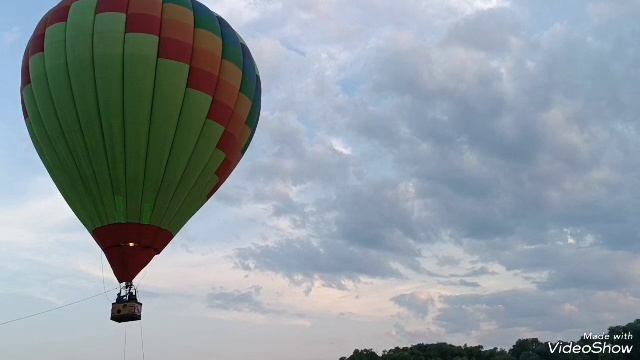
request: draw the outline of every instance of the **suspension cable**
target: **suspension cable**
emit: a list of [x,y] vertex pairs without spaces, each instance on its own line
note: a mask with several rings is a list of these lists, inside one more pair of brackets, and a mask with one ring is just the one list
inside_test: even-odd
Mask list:
[[94,295],[75,301],[39,312],[17,318],[2,322],[0,322],[0,326],[8,325],[9,324],[23,320],[24,320],[38,316],[55,311],[74,305],[99,297],[109,292],[117,290],[117,287],[112,289],[104,291]]
[[125,324],[124,329],[124,341],[123,356],[123,360],[126,360],[126,356],[127,338],[127,324]]
[[139,322],[140,326],[140,330],[141,344],[142,356],[142,360],[145,360],[145,358],[144,343],[143,330],[142,321]]

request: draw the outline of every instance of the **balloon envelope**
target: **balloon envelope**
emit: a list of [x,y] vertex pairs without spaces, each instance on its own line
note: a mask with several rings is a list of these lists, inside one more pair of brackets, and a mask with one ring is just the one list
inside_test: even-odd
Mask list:
[[155,256],[161,252],[184,225],[227,179],[246,151],[256,130],[260,112],[261,84],[256,65],[246,44],[224,19],[196,0],[64,0],[49,11],[38,24],[27,46],[22,67],[21,95],[26,124],[33,143],[46,168],[62,195],[105,253],[119,282],[130,282]]

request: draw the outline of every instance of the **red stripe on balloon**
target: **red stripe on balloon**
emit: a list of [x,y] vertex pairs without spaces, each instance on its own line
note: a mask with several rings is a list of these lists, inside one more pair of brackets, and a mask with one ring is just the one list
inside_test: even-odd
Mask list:
[[30,41],[29,58],[39,53],[43,53],[44,51],[45,35],[48,18],[52,11],[45,15],[42,20],[38,23]]
[[160,32],[161,18],[162,17],[148,14],[136,13],[129,13],[127,16],[127,26],[126,33],[138,33],[159,36]]
[[128,0],[99,0],[96,11],[96,14],[111,13],[119,13],[126,14],[128,7]]
[[29,57],[31,57],[39,53],[43,53],[44,51],[45,34],[44,33],[40,33],[34,35],[31,48],[30,47]]
[[217,146],[217,148],[223,152],[227,157],[227,158],[231,157],[240,150],[240,146],[235,136],[229,132],[225,130],[225,131]]
[[226,158],[223,162],[219,168],[216,173],[220,180],[220,183],[224,183],[228,178],[233,170],[234,168],[235,163],[233,160]]
[[61,5],[54,10],[47,24],[47,28],[48,27],[61,23],[65,23],[67,20],[71,5]]
[[189,65],[191,61],[192,45],[193,44],[182,41],[170,38],[166,38],[162,37],[160,42],[159,49],[159,57],[164,59],[176,61],[182,63]]
[[31,47],[32,41],[30,40],[25,51],[25,54],[23,55],[21,71],[21,90],[31,84],[29,64],[29,52]]
[[214,99],[212,106],[208,115],[208,119],[212,120],[226,128],[227,124],[229,123],[230,119],[233,114],[233,109],[225,103]]
[[194,90],[199,91],[213,97],[215,91],[217,80],[218,79],[216,75],[200,68],[196,67],[191,67],[190,70],[188,82],[188,87]]
[[49,17],[53,11],[53,9],[48,11],[38,23],[28,43],[23,57],[22,70],[22,89],[30,84],[31,84],[29,64],[31,57],[37,54],[44,52],[44,48],[46,25]]

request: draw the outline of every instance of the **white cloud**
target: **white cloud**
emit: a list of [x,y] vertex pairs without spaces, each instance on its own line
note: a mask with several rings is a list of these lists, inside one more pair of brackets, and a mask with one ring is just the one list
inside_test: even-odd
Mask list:
[[18,26],[14,26],[9,29],[2,32],[1,35],[2,41],[5,46],[11,46],[13,45],[24,35],[22,27]]

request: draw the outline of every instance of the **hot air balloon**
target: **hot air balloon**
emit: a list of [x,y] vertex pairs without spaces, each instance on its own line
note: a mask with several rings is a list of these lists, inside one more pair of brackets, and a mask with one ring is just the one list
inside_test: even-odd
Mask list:
[[103,251],[122,289],[112,308],[112,321],[140,320],[141,309],[132,281],[169,243],[186,223],[225,182],[245,153],[256,131],[261,107],[261,81],[255,62],[245,42],[224,19],[196,0],[63,0],[46,14],[38,24],[27,46],[23,60],[21,94],[26,126],[38,155],[63,197]]

